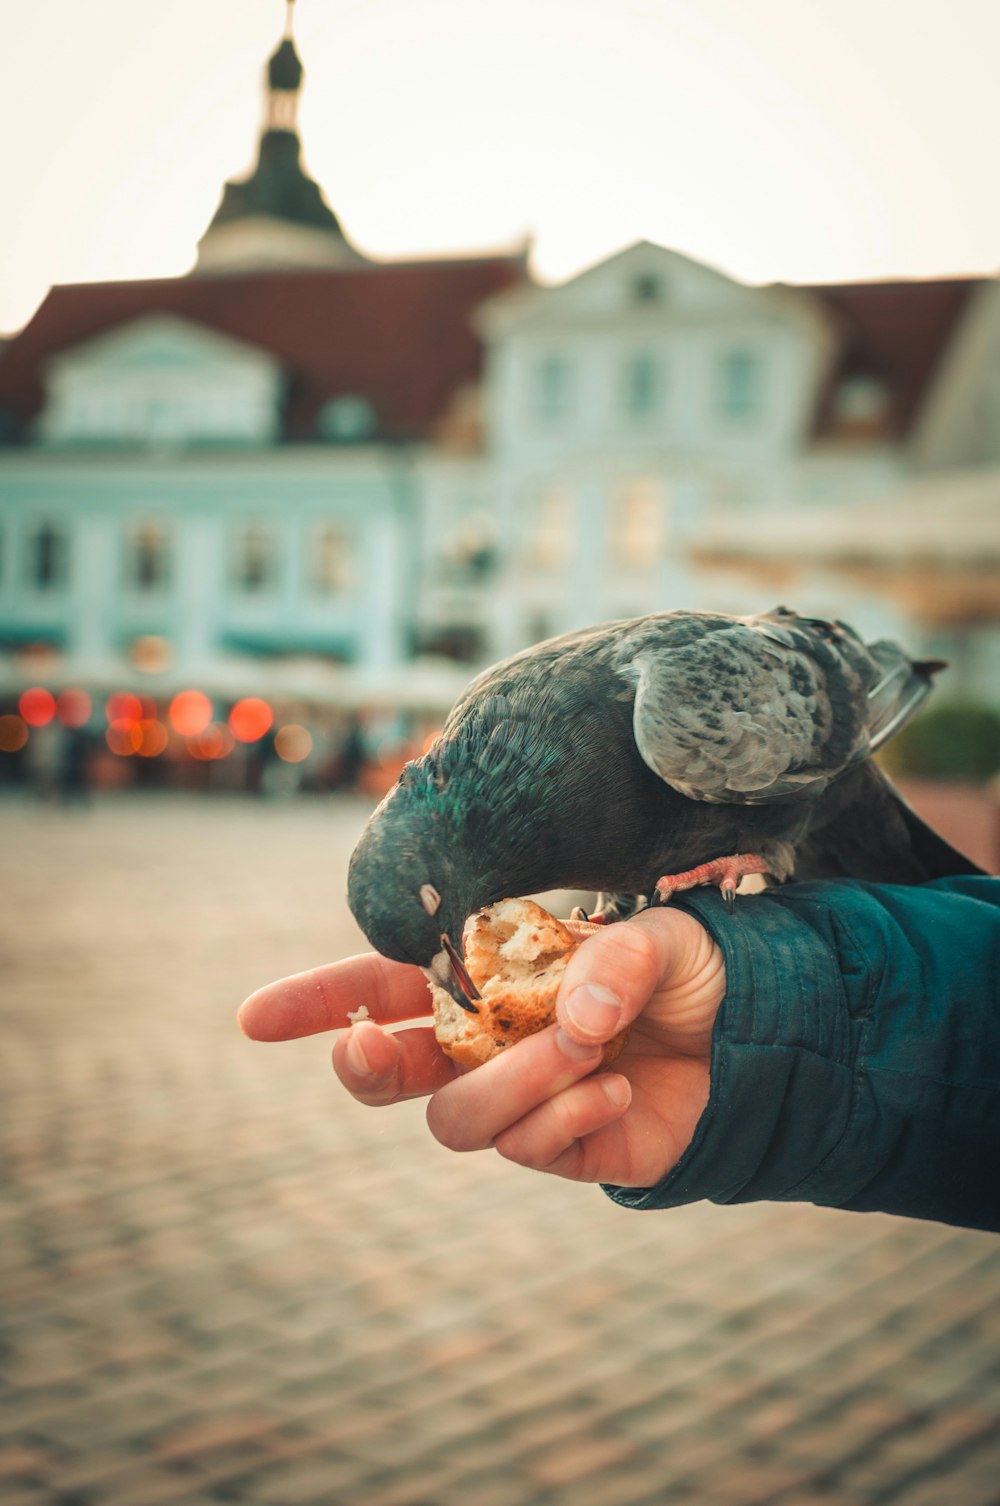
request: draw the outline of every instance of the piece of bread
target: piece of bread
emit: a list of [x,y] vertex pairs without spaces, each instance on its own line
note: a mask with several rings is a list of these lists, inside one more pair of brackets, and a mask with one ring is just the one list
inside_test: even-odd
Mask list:
[[[436,1038],[446,1054],[467,1067],[476,1067],[512,1044],[554,1022],[557,993],[568,961],[581,939],[533,901],[508,898],[476,913],[467,921],[464,936],[464,954],[467,970],[481,997],[475,1014],[462,1009],[441,986],[430,983]],[[628,1035],[626,1029],[606,1045],[600,1066],[606,1066],[618,1056]]]

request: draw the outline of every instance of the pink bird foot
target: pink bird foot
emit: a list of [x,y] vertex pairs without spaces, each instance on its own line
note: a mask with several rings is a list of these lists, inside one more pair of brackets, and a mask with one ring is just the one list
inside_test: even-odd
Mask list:
[[674,893],[701,885],[718,884],[729,914],[733,913],[737,886],[744,875],[770,872],[767,863],[758,856],[751,854],[738,854],[714,859],[685,872],[661,877],[656,882],[654,903],[667,903]]

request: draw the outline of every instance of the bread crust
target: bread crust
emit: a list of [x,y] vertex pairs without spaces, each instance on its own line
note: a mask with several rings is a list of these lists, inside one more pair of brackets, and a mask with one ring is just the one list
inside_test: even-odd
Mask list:
[[[475,1014],[464,1010],[438,985],[430,983],[436,1038],[447,1055],[466,1067],[476,1067],[528,1035],[538,1032],[555,1020],[556,998],[569,959],[582,939],[536,903],[525,899],[505,899],[476,913],[467,921],[463,940],[466,968],[481,997]],[[628,1035],[627,1029],[607,1043],[600,1066],[607,1066],[620,1054]]]

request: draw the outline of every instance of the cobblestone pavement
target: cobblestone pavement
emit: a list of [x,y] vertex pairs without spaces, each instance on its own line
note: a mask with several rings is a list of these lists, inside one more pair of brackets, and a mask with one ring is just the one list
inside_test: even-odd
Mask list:
[[199,1506],[218,1501],[260,1506],[674,1506],[820,1505],[995,1506],[1000,1499],[1000,1438],[997,1430],[1000,1244],[990,1236],[886,1217],[767,1205],[640,1214],[615,1208],[598,1190],[533,1175],[490,1155],[455,1157],[430,1139],[419,1104],[379,1112],[355,1105],[336,1088],[323,1038],[267,1047],[243,1040],[233,1021],[241,997],[266,980],[359,948],[342,900],[345,861],[366,809],[356,801],[273,802],[107,797],[88,810],[63,812],[8,800],[2,807],[4,1026],[2,1270],[4,1364],[0,1414],[0,1499],[8,1506]]

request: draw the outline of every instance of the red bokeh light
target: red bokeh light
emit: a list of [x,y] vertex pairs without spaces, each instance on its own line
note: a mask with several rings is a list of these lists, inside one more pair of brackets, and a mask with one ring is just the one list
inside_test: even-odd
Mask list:
[[129,692],[118,692],[111,695],[105,704],[105,712],[109,723],[122,722],[136,722],[142,718],[144,711],[142,699],[136,694]]
[[83,689],[67,688],[60,693],[56,702],[56,713],[61,723],[68,728],[81,728],[88,722],[92,711],[92,702],[90,697]]
[[196,690],[187,690],[177,693],[171,702],[168,715],[170,723],[177,733],[190,739],[199,736],[208,726],[212,718],[212,703],[204,693]]
[[141,757],[151,758],[159,756],[166,750],[169,740],[168,728],[156,718],[144,718],[132,727],[133,751]]
[[197,734],[187,738],[187,748],[192,757],[200,761],[210,761],[226,757],[232,750],[235,741],[227,725],[212,722]]
[[239,701],[233,706],[229,715],[229,726],[235,738],[239,741],[247,743],[254,742],[263,737],[273,724],[274,717],[272,709],[265,700],[255,697],[247,697]]
[[55,714],[56,706],[55,698],[49,690],[39,687],[32,687],[22,692],[18,703],[20,714],[29,727],[41,727],[49,723]]
[[111,752],[121,757],[131,757],[137,750],[137,744],[141,737],[138,720],[127,717],[119,717],[110,721],[104,737]]

